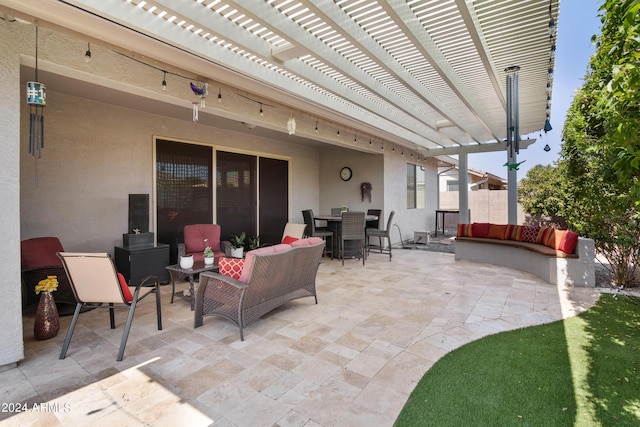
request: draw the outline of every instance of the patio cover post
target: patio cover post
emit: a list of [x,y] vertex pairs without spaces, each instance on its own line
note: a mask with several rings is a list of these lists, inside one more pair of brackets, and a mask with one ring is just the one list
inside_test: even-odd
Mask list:
[[462,152],[458,155],[459,183],[459,223],[466,224],[470,222],[468,204],[468,193],[469,189],[468,180],[468,164],[467,160],[468,156],[467,152]]
[[508,224],[517,224],[517,171],[518,167],[517,160],[517,155],[519,152],[519,113],[518,90],[518,72],[520,67],[516,66],[512,66],[505,69],[506,74],[507,114],[507,150],[508,194]]

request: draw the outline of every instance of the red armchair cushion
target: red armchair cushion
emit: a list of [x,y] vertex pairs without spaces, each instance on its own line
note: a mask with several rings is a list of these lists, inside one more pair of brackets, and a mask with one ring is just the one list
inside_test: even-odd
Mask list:
[[58,238],[54,237],[41,237],[24,240],[21,243],[21,261],[23,270],[27,270],[45,266],[62,265],[61,261],[56,254],[58,252],[65,252]]
[[185,255],[194,255],[194,260],[199,261],[203,260],[204,256],[203,253],[206,246],[210,246],[214,253],[215,257],[219,257],[223,255],[220,241],[221,229],[219,224],[193,224],[184,226],[183,233],[184,233]]
[[121,273],[117,273],[118,278],[122,291],[124,297],[127,302],[131,302],[133,298],[133,297],[130,290],[125,278],[124,277]]

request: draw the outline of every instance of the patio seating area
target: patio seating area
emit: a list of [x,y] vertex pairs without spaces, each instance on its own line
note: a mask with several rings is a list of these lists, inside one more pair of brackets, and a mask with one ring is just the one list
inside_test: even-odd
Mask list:
[[[138,306],[123,362],[114,361],[126,317],[116,312],[117,330],[109,329],[106,310],[95,310],[81,314],[66,360],[57,360],[71,318],[62,316],[59,336],[43,342],[33,339],[33,311],[24,312],[25,359],[17,367],[0,373],[0,391],[5,402],[27,402],[29,406],[47,404],[50,411],[0,414],[11,425],[37,423],[49,425],[122,424],[131,425],[250,426],[350,425],[391,426],[419,379],[432,364],[449,351],[488,334],[558,320],[589,308],[598,296],[598,288],[566,288],[546,283],[533,275],[504,267],[455,260],[453,254],[427,251],[396,249],[391,264],[386,256],[371,256],[365,265],[325,259],[317,274],[318,305],[310,298],[292,301],[245,328],[245,341],[240,341],[237,326],[222,318],[210,317],[202,328],[193,329],[193,314],[187,301],[179,300],[169,305],[171,286],[162,286],[163,331],[157,331],[154,299],[144,299]],[[187,287],[187,282],[177,282],[179,288]]]

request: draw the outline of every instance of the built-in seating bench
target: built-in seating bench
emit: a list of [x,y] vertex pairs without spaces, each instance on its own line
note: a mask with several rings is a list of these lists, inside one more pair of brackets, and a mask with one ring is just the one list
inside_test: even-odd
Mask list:
[[474,223],[459,225],[455,246],[455,260],[466,260],[514,268],[531,273],[552,284],[562,284],[591,287],[595,286],[595,248],[593,239],[580,237],[575,233],[565,230],[558,230],[548,227],[535,227],[512,225],[503,225]]

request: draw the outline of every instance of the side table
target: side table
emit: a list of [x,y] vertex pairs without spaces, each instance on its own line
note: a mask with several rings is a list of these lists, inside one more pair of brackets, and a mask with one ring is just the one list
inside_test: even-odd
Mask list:
[[165,268],[170,262],[170,245],[159,243],[156,245],[146,245],[126,248],[118,246],[114,248],[114,257],[117,270],[122,274],[131,286],[135,286],[145,277],[151,275],[157,276],[161,283],[168,283],[168,274]]
[[166,267],[171,278],[172,292],[171,303],[173,303],[175,294],[175,280],[176,276],[183,275],[187,277],[189,281],[189,287],[191,311],[194,311],[195,285],[195,278],[200,272],[211,271],[217,272],[219,268],[217,264],[217,258],[212,265],[205,265],[203,261],[195,261],[193,268],[187,269],[181,268],[179,264],[170,265]]

